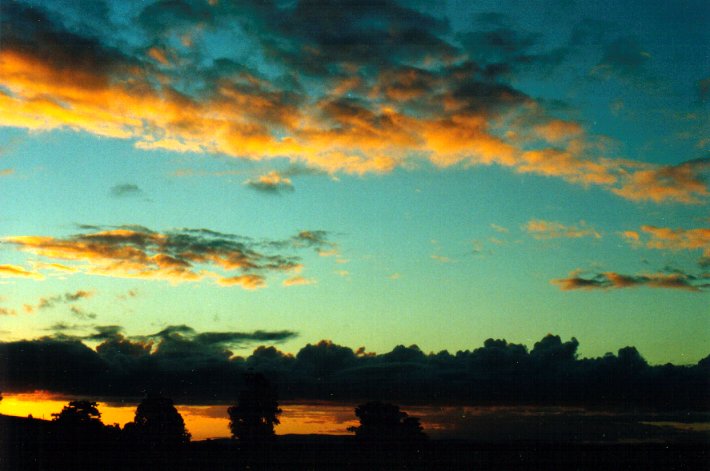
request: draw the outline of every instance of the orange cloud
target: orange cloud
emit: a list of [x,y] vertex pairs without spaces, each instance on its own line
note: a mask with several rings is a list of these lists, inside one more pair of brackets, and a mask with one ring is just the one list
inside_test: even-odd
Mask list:
[[[178,92],[169,76],[143,63],[139,66],[126,59],[104,67],[62,64],[28,48],[7,46],[0,53],[0,126],[42,130],[66,128],[108,137],[134,140],[136,148],[203,153],[219,153],[252,160],[287,158],[329,173],[344,172],[356,174],[382,173],[426,159],[440,167],[455,165],[500,165],[524,173],[560,178],[573,184],[598,185],[632,201],[697,203],[710,194],[699,173],[709,164],[696,162],[673,166],[657,166],[595,156],[579,123],[541,117],[541,105],[504,86],[474,84],[472,91],[452,92],[461,87],[466,75],[453,73],[446,79],[421,69],[383,70],[369,97],[349,99],[341,94],[363,86],[362,79],[339,81],[331,95],[311,101],[243,71],[227,78],[210,78],[209,91],[193,96]],[[159,65],[170,64],[166,51],[155,46],[146,52]],[[534,149],[520,140],[530,126],[538,140]],[[274,175],[268,174],[248,184],[273,185]],[[413,100],[421,103],[422,111],[414,113],[407,106]],[[281,176],[280,187],[289,186],[288,178]]]
[[705,255],[710,255],[710,228],[685,229],[679,228],[675,229],[658,227],[645,225],[640,229],[651,236],[647,244],[649,248],[659,249],[682,250],[687,250],[702,249]]
[[222,277],[217,279],[217,283],[222,286],[233,286],[237,285],[242,287],[242,288],[251,290],[261,288],[265,286],[265,281],[263,277],[256,275],[238,275],[240,276],[226,277]]
[[579,226],[567,226],[558,222],[535,219],[528,222],[524,228],[532,237],[539,240],[561,238],[575,238],[590,237],[598,239],[602,237],[600,233],[587,225],[584,221],[581,221]]
[[551,283],[559,286],[561,290],[567,291],[572,290],[601,290],[630,288],[644,286],[655,288],[675,289],[698,292],[708,287],[702,278],[681,272],[665,273],[656,273],[636,275],[626,275],[613,272],[604,272],[585,278],[579,275],[579,270],[571,273],[568,278],[551,280]]
[[[286,241],[256,242],[246,238],[204,230],[183,229],[175,232],[157,233],[141,227],[127,226],[112,229],[80,234],[65,238],[57,238],[42,236],[16,236],[4,238],[5,242],[15,245],[19,249],[44,257],[72,261],[71,268],[77,272],[95,275],[128,278],[166,280],[175,283],[213,279],[221,286],[240,286],[247,289],[254,289],[264,286],[266,273],[287,272],[298,272],[302,266],[293,251],[311,248],[318,251],[325,247],[333,247],[324,231],[304,231]],[[41,273],[32,274],[19,267],[4,265],[2,271],[13,276],[27,276],[42,277]],[[274,253],[278,247],[289,253]],[[52,264],[44,264],[47,268],[54,269]],[[88,294],[80,291],[76,296]],[[210,267],[220,272],[209,271]]]
[[275,171],[268,172],[269,173],[262,175],[255,179],[250,179],[245,182],[246,185],[252,188],[260,191],[269,192],[290,191],[294,189],[290,178],[286,177]]
[[296,276],[283,281],[283,285],[288,287],[289,286],[310,285],[316,283],[314,279],[305,278],[301,276]]
[[628,175],[620,188],[616,188],[612,190],[616,194],[632,201],[675,202],[689,204],[697,204],[710,194],[707,185],[701,176],[710,166],[710,160],[701,160],[688,162],[675,166],[657,166],[639,170]]
[[553,120],[543,124],[535,126],[534,131],[541,137],[550,142],[558,142],[577,137],[583,134],[583,128],[577,123],[567,121],[557,120]]
[[0,265],[0,277],[9,278],[25,278],[42,279],[45,277],[43,275],[37,272],[29,271],[20,266],[14,265],[4,264],[6,265]]

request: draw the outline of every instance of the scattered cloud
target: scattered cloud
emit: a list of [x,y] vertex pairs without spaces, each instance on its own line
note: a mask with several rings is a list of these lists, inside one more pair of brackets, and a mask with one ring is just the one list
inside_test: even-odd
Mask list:
[[135,197],[143,195],[143,191],[135,184],[126,183],[124,184],[119,184],[112,187],[109,191],[112,196],[120,198],[129,197]]
[[272,171],[263,175],[262,175],[255,179],[247,180],[245,183],[248,187],[258,191],[269,193],[279,193],[287,191],[293,191],[294,189],[291,179],[282,175],[276,171]]
[[637,37],[627,36],[618,38],[606,45],[603,56],[599,62],[592,71],[592,75],[602,78],[607,79],[613,76],[635,83],[644,83],[649,81],[650,77],[647,65],[651,59],[651,55],[642,45]]
[[495,224],[490,224],[490,227],[495,231],[499,233],[509,233],[509,229],[503,226],[502,226]]
[[629,230],[622,233],[622,237],[634,247],[644,246],[649,249],[679,251],[680,250],[698,250],[702,253],[700,261],[701,265],[705,266],[710,264],[710,228],[697,228],[691,229],[659,227],[648,225],[641,226],[641,232]]
[[10,176],[14,174],[15,172],[15,170],[11,168],[8,168],[4,169],[0,169],[0,177]]
[[[204,229],[181,229],[162,233],[138,226],[122,226],[118,227],[87,227],[90,231],[63,238],[47,236],[14,236],[3,238],[5,242],[19,249],[45,258],[63,260],[79,273],[112,277],[167,280],[175,283],[198,281],[211,278],[224,287],[237,285],[250,289],[264,286],[267,274],[298,271],[301,267],[300,258],[294,253],[309,248],[317,251],[334,247],[325,231],[302,231],[290,239],[283,241],[256,240],[231,234],[224,234]],[[6,265],[0,268],[13,276],[43,276],[29,273],[18,267]]]
[[292,286],[311,285],[316,283],[316,281],[312,279],[301,277],[303,276],[296,276],[283,281],[283,286]]
[[601,290],[631,288],[644,286],[652,288],[675,289],[697,292],[707,289],[710,285],[706,277],[693,275],[679,271],[654,273],[637,275],[628,275],[611,272],[599,273],[584,277],[579,271],[573,271],[568,278],[551,280],[551,282],[559,286],[561,290]]
[[17,311],[15,309],[3,307],[0,307],[0,316],[13,316],[17,315]]
[[591,237],[597,239],[602,237],[600,233],[592,227],[588,226],[584,221],[580,221],[579,225],[572,225],[568,226],[558,222],[532,219],[523,228],[534,238],[540,240],[563,238],[574,238]]
[[707,187],[707,176],[710,169],[710,159],[706,158],[686,162],[673,166],[643,166],[635,172],[629,174],[625,179],[621,187],[611,190],[616,194],[632,201],[651,201],[656,203],[671,202],[690,204],[698,204],[710,194]]
[[81,320],[96,319],[97,315],[96,314],[91,312],[87,312],[84,310],[76,306],[70,306],[70,311],[73,316]]
[[92,291],[79,290],[75,292],[68,292],[62,295],[57,295],[49,297],[44,297],[40,298],[36,306],[37,309],[45,309],[52,308],[58,304],[67,304],[75,302],[82,299],[86,299],[92,297],[95,293]]

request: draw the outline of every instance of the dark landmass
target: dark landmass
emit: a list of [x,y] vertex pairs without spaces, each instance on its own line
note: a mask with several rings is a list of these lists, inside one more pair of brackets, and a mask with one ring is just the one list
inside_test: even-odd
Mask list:
[[492,442],[465,440],[427,440],[411,443],[392,441],[362,444],[353,436],[307,435],[277,435],[272,442],[247,446],[230,439],[196,441],[177,448],[152,449],[139,442],[126,441],[116,430],[106,427],[99,433],[72,436],[49,421],[0,415],[0,470],[132,470],[149,469],[190,470],[293,469],[297,470],[332,469],[358,470],[369,469],[525,470],[529,469],[620,470],[710,470],[710,441],[707,434],[690,434],[683,440],[661,443],[582,443],[558,441],[506,441]]

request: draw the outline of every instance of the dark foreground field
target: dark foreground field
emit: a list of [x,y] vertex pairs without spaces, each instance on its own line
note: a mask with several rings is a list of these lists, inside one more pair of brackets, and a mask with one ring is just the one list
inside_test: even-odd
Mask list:
[[416,444],[389,443],[361,444],[350,436],[295,435],[277,436],[272,444],[244,447],[228,439],[193,442],[183,449],[151,449],[140,443],[130,442],[109,436],[76,438],[60,434],[49,422],[0,416],[0,470],[125,470],[158,469],[181,470],[288,469],[306,470],[327,469],[364,470],[380,469],[517,470],[647,470],[652,469],[675,470],[710,470],[710,443],[706,440],[673,443],[637,444],[597,444],[530,442],[485,443],[462,440],[430,440]]

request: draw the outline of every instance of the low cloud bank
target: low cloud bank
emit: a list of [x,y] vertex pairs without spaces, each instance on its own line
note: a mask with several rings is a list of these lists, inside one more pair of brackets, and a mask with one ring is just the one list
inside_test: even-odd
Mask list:
[[[578,341],[574,338],[565,342],[555,335],[547,335],[530,349],[523,345],[490,339],[474,350],[425,354],[416,346],[398,346],[388,353],[373,354],[324,341],[306,345],[295,355],[284,353],[273,346],[258,346],[249,357],[234,356],[230,348],[257,343],[275,343],[294,337],[294,332],[196,332],[188,326],[171,326],[153,335],[129,338],[118,326],[99,326],[94,333],[82,336],[61,334],[36,339],[0,343],[0,390],[11,392],[46,390],[61,393],[99,397],[139,397],[149,390],[159,390],[182,403],[210,403],[233,401],[241,386],[242,373],[249,370],[263,372],[277,385],[282,400],[356,401],[377,399],[407,403],[489,405],[566,405],[707,410],[710,403],[710,355],[691,366],[649,365],[634,347],[626,347],[598,358],[577,358]],[[88,347],[86,341],[99,342],[95,349]]]

